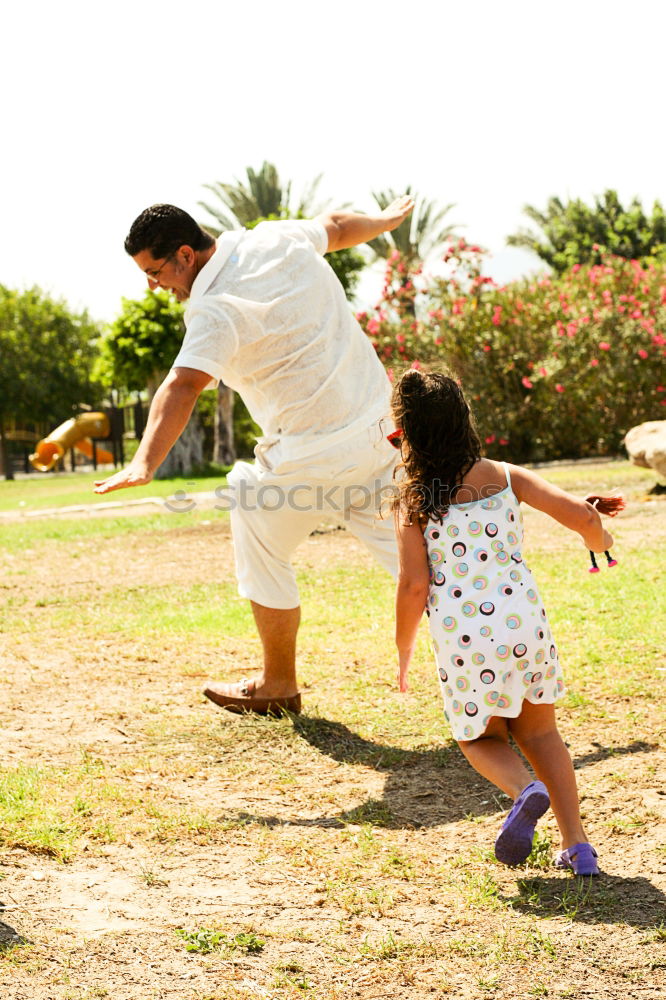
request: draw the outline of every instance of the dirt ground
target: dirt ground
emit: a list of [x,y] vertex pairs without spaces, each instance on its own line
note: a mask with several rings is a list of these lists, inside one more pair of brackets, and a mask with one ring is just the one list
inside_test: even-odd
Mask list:
[[[4,691],[0,712],[3,766],[33,765],[60,776],[65,799],[69,770],[91,760],[135,798],[112,803],[117,833],[80,839],[69,861],[17,845],[1,848],[0,996],[13,1000],[81,1000],[98,996],[120,1000],[312,997],[554,997],[655,1000],[666,995],[666,800],[663,716],[650,698],[642,704],[641,735],[630,725],[631,697],[610,694],[594,734],[566,719],[562,730],[586,785],[582,806],[603,854],[604,873],[592,888],[544,867],[513,871],[497,866],[479,846],[490,847],[507,802],[461,764],[457,749],[390,752],[317,709],[321,688],[306,692],[304,716],[297,720],[263,721],[230,716],[204,703],[199,690],[209,662],[235,663],[236,677],[251,669],[258,645],[228,636],[220,642],[140,638],[133,641],[104,630],[63,634],[50,618],[54,598],[95,602],[124,578],[138,591],[154,585],[176,566],[180,586],[208,584],[221,567],[231,580],[233,561],[228,526],[218,523],[160,534],[121,536],[105,541],[102,557],[83,546],[60,547],[58,562],[36,560],[26,575],[20,555],[4,557],[3,587],[41,622],[38,628],[1,636]],[[299,552],[299,567],[353,565],[369,558],[351,536],[338,532],[312,536]],[[217,929],[230,940],[243,931],[264,942],[256,953],[239,943],[187,952],[177,929]],[[638,542],[659,523],[663,553],[664,505],[635,505],[626,513],[624,542]],[[177,817],[170,833],[155,835],[147,803]]]

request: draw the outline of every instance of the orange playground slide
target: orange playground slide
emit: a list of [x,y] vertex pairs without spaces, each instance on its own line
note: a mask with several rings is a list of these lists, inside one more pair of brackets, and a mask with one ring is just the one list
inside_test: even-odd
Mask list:
[[[103,412],[86,412],[66,421],[38,443],[35,452],[29,456],[30,462],[37,471],[49,472],[69,448],[75,447],[87,457],[92,459],[93,449],[91,438],[106,438],[110,432],[109,418]],[[113,462],[113,454],[96,445],[97,462],[104,464]]]

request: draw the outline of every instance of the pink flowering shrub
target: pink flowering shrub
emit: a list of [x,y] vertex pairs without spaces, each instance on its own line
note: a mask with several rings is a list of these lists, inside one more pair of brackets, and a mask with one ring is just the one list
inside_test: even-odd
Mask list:
[[666,265],[643,266],[638,262],[611,256],[598,265],[575,266],[561,276],[524,279],[500,288],[482,274],[483,251],[460,240],[449,247],[443,259],[451,270],[447,278],[425,278],[421,272],[410,272],[397,253],[389,260],[382,299],[375,309],[358,316],[383,363],[394,373],[415,363],[448,368],[461,381],[473,408],[488,455],[517,461],[542,460],[619,453],[624,435],[630,427],[645,420],[666,418]]

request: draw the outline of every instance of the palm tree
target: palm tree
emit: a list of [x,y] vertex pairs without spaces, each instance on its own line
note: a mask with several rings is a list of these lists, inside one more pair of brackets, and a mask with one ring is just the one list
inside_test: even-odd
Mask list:
[[[400,252],[407,266],[418,266],[453,234],[454,226],[442,224],[443,217],[454,207],[452,203],[439,209],[436,202],[415,195],[416,203],[412,213],[399,227],[389,234],[382,235],[371,241],[370,246],[378,257],[387,259],[394,250]],[[390,188],[385,191],[373,192],[373,196],[382,211],[401,194],[412,194],[411,186],[407,186],[403,191],[397,192]]]
[[636,197],[625,209],[614,190],[610,189],[594,199],[594,205],[588,205],[580,199],[564,201],[551,196],[544,211],[527,204],[522,211],[540,229],[540,233],[523,228],[507,238],[508,245],[526,248],[535,253],[559,274],[575,264],[599,263],[607,252],[629,259],[663,258],[666,254],[666,213],[659,202],[654,203],[652,217],[648,216]]
[[203,186],[215,195],[218,203],[200,201],[199,205],[207,211],[215,221],[215,226],[206,224],[206,228],[216,236],[223,230],[234,229],[256,223],[258,219],[311,217],[320,213],[324,207],[315,205],[316,190],[322,178],[321,174],[314,179],[296,202],[292,204],[292,181],[283,183],[274,164],[265,160],[258,172],[251,167],[246,168],[247,182],[237,180],[233,183],[214,182]]

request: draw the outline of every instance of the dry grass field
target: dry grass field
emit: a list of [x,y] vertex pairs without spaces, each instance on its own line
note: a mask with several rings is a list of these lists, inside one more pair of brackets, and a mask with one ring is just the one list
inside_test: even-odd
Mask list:
[[2,753],[0,761],[0,996],[9,1000],[241,1000],[388,998],[657,1000],[666,994],[665,598],[666,498],[649,494],[652,476],[623,462],[549,466],[543,474],[576,492],[618,488],[628,497],[628,509],[615,523],[617,568],[588,575],[586,552],[572,535],[536,512],[526,512],[526,559],[537,576],[557,639],[569,687],[558,714],[574,759],[588,832],[599,850],[603,876],[581,881],[550,867],[557,840],[552,816],[541,824],[530,861],[518,870],[497,864],[491,846],[509,800],[469,769],[444,722],[425,623],[408,696],[395,690],[391,582],[349,533],[324,527],[298,551],[304,616],[299,659],[305,712],[299,717],[265,720],[222,713],[200,696],[205,678],[237,678],[252,671],[259,652],[248,607],[236,594],[228,519],[216,512],[2,523],[0,642]]

